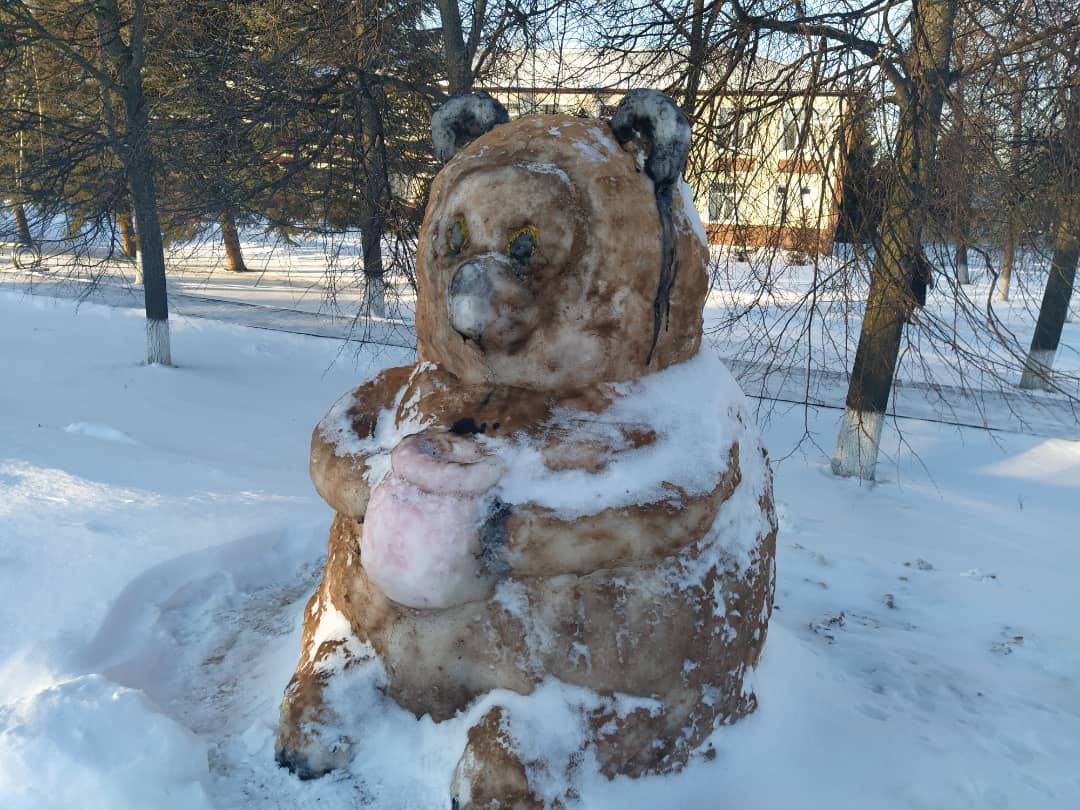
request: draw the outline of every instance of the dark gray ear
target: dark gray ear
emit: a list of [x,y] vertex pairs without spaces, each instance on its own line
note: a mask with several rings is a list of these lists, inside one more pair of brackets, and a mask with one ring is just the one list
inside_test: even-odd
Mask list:
[[691,130],[686,116],[668,96],[656,90],[636,89],[626,93],[609,123],[616,139],[622,146],[634,139],[640,140],[646,154],[645,171],[653,181],[656,204],[662,230],[661,261],[657,290],[653,305],[654,320],[650,348],[645,360],[646,365],[650,365],[662,326],[669,320],[670,298],[677,272],[675,236],[672,210],[674,186],[680,179],[687,160]]
[[449,161],[457,150],[500,124],[509,122],[508,113],[502,104],[485,92],[479,91],[471,94],[454,96],[444,103],[434,114],[432,120],[432,137],[436,157],[443,163]]
[[636,138],[641,140],[647,155],[646,172],[658,189],[669,188],[680,179],[687,160],[691,132],[689,123],[685,115],[669,97],[659,91],[646,89],[636,89],[628,92],[618,106],[610,122],[610,126],[617,140],[623,145]]

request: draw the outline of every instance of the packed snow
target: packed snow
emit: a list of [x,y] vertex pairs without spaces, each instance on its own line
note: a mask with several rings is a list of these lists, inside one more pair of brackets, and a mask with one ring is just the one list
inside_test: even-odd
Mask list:
[[[728,468],[728,453],[733,441],[747,441],[740,426],[751,418],[743,409],[744,400],[732,375],[712,350],[701,352],[691,360],[647,376],[638,381],[614,386],[617,397],[608,409],[599,414],[568,408],[557,408],[550,418],[576,440],[617,447],[626,443],[619,426],[656,434],[656,442],[640,448],[623,450],[611,458],[600,473],[576,469],[553,470],[544,465],[543,447],[523,434],[501,437],[476,436],[476,440],[501,460],[505,469],[499,479],[498,496],[508,504],[534,503],[568,520],[609,507],[654,502],[674,498],[672,486],[694,496],[709,493]],[[404,438],[429,426],[416,418],[395,423],[406,387],[402,389],[393,405],[380,411],[371,437],[356,437],[348,411],[354,401],[351,390],[337,400],[320,424],[320,433],[342,453],[366,456],[365,478],[373,489],[390,470],[389,454]],[[701,379],[713,379],[713,386],[702,388]],[[699,424],[704,413],[712,416],[706,424]]]
[[[4,810],[135,810],[365,807],[446,809],[449,780],[468,726],[499,695],[483,699],[446,724],[415,718],[377,698],[378,669],[360,667],[334,703],[354,706],[355,755],[349,768],[317,781],[300,783],[272,761],[278,702],[296,663],[304,606],[320,575],[331,514],[307,482],[308,438],[330,401],[382,367],[413,362],[409,350],[354,344],[195,319],[173,318],[174,368],[145,367],[141,312],[0,292],[0,489],[0,807]],[[754,688],[761,704],[754,716],[714,733],[709,748],[678,775],[608,782],[581,763],[579,806],[586,808],[747,807],[1072,809],[1080,805],[1080,592],[1073,581],[1080,566],[1080,442],[888,419],[876,485],[834,478],[827,470],[840,412],[780,404],[761,415],[774,466],[780,528],[776,608]],[[542,756],[575,746],[574,702],[596,699],[548,682],[524,711],[514,713],[513,734]]]

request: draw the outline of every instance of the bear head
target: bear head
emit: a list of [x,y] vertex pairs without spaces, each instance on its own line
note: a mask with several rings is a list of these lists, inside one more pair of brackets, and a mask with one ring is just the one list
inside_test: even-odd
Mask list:
[[[438,154],[449,161],[434,179],[421,231],[417,262],[419,288],[416,317],[419,360],[432,362],[469,384],[512,386],[560,392],[598,383],[630,380],[690,358],[698,351],[707,286],[707,243],[690,192],[681,177],[689,126],[672,102],[654,91],[635,91],[628,95],[611,122],[560,115],[529,115],[510,122],[499,104],[484,93],[450,100],[432,122]],[[659,115],[647,107],[659,102]]]

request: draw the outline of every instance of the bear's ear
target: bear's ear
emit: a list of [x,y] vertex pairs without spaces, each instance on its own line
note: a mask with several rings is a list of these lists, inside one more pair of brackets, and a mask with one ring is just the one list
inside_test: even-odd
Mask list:
[[459,149],[496,126],[509,121],[508,113],[502,104],[485,92],[479,91],[471,94],[454,96],[445,102],[434,114],[432,120],[432,137],[436,157],[443,163],[448,162]]
[[667,96],[659,91],[646,89],[634,89],[627,93],[618,106],[610,122],[610,126],[618,142],[623,145],[636,138],[640,140],[647,156],[645,167],[647,173],[658,189],[671,187],[680,179],[687,160],[691,130],[687,118],[675,103]]

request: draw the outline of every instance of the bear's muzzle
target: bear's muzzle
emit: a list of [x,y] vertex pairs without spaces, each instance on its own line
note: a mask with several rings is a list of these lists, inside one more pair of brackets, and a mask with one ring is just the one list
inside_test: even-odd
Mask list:
[[449,321],[452,328],[466,339],[474,341],[481,350],[485,347],[509,348],[528,336],[535,324],[535,307],[531,305],[528,290],[519,278],[510,259],[498,253],[486,253],[469,259],[458,267],[450,282],[447,299]]
[[492,301],[494,286],[483,261],[471,260],[460,266],[452,278],[448,295],[449,317],[451,325],[458,333],[469,339],[478,340],[486,328],[495,321],[496,317]]

